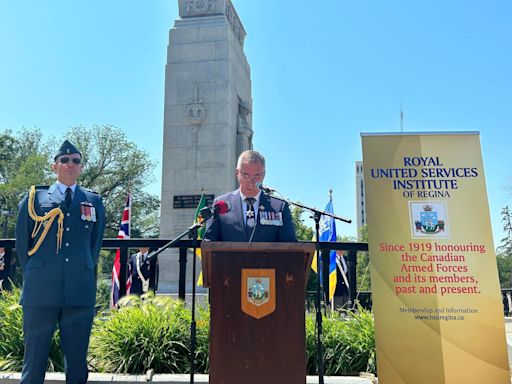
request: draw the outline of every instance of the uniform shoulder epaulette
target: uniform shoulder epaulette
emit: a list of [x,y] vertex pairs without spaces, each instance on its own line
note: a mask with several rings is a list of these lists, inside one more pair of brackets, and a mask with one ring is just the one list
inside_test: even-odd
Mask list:
[[88,188],[83,187],[79,187],[84,191],[98,195],[100,194],[98,192]]
[[50,186],[48,185],[36,185],[35,188],[37,190],[45,190],[49,189]]

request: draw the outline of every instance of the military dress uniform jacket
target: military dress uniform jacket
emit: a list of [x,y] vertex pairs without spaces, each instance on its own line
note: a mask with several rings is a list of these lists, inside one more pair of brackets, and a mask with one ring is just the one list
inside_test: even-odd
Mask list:
[[254,233],[251,238],[252,231],[246,228],[239,188],[238,190],[222,195],[215,199],[215,202],[223,201],[229,204],[230,208],[229,212],[222,214],[217,214],[208,220],[205,231],[204,240],[210,241],[248,242],[250,238],[252,242],[295,242],[297,241],[289,207],[287,203],[261,193],[259,201],[259,205]]
[[130,290],[130,293],[140,295],[144,293],[143,287],[143,283],[138,273],[137,267],[137,263],[139,264],[140,271],[142,275],[145,280],[149,280],[149,285],[148,289],[156,292],[157,288],[158,272],[158,258],[151,259],[153,260],[148,259],[148,253],[144,255],[140,255],[139,263],[137,262],[137,256],[141,253],[131,254],[130,263],[132,278],[132,282]]
[[[23,306],[91,306],[95,305],[96,285],[94,269],[98,261],[105,227],[105,212],[101,197],[96,193],[77,186],[69,210],[66,206],[56,184],[49,187],[37,187],[34,202],[35,213],[39,216],[43,216],[52,209],[60,206],[64,214],[62,245],[60,249],[57,248],[57,217],[53,222],[52,226],[38,250],[32,256],[28,256],[28,252],[34,246],[43,231],[42,227],[33,240],[31,236],[35,223],[28,213],[28,194],[20,203],[20,207],[16,228],[16,249],[23,272],[24,279],[22,294],[20,302]],[[88,212],[94,207],[95,218],[87,215],[82,215],[85,206],[89,207]]]
[[[144,293],[143,288],[143,283],[141,278],[139,275],[137,267],[138,265],[143,278],[147,280],[151,281],[151,271],[150,260],[147,259],[147,254],[143,255],[140,255],[140,252],[132,255],[131,254],[130,263],[132,278],[132,282],[130,290],[130,293],[140,295]],[[138,254],[140,257],[139,262],[137,259]]]

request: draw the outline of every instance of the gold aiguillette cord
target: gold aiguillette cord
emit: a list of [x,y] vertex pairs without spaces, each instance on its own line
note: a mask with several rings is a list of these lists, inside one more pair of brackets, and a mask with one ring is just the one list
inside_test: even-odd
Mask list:
[[62,243],[64,214],[59,207],[53,209],[43,216],[38,216],[35,211],[34,207],[35,193],[35,186],[31,186],[29,194],[28,207],[28,215],[36,222],[32,234],[32,238],[36,237],[42,227],[44,227],[43,232],[34,246],[28,253],[29,256],[33,255],[37,251],[44,240],[52,225],[54,220],[58,215],[57,243],[56,254],[61,247]]

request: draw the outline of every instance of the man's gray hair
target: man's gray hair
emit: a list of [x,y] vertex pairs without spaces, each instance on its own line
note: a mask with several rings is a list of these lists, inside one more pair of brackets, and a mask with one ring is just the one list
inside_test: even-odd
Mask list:
[[237,163],[237,169],[240,170],[242,164],[255,163],[259,162],[263,165],[263,169],[265,169],[265,158],[258,152],[254,150],[247,150],[243,152],[242,152],[239,157]]

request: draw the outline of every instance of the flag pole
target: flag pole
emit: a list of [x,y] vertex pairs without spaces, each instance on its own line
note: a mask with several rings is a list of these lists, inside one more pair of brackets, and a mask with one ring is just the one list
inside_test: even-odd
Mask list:
[[[196,309],[196,278],[197,250],[198,244],[199,228],[204,224],[204,219],[201,218],[201,222],[199,222],[199,218],[197,216],[189,234],[189,238],[192,238],[193,250],[192,293],[192,316],[190,330],[191,335],[190,339],[190,383],[194,384],[195,364],[196,334],[196,319],[195,315]],[[199,212],[202,204],[205,204],[204,187],[201,187],[201,197],[197,207]]]
[[194,383],[195,363],[195,357],[196,335],[196,324],[195,313],[196,285],[195,281],[196,271],[197,244],[198,228],[197,226],[193,226],[193,228],[189,235],[192,237],[193,247],[193,270],[192,277],[193,275],[192,284],[192,316],[190,330],[191,335],[190,348],[190,383]]
[[320,233],[319,224],[322,215],[319,211],[313,212],[313,218],[315,222],[315,227],[316,239],[315,239],[317,271],[316,298],[315,297],[316,320],[317,327],[316,332],[317,340],[317,368],[318,372],[319,384],[324,384],[324,375],[323,356],[322,333],[322,327],[321,298],[320,299],[322,286],[321,285],[320,272],[322,267],[320,251],[319,240]]
[[[118,248],[115,255],[112,273],[111,307],[115,308],[119,299],[126,294],[127,288],[127,281],[129,277],[131,283],[131,275],[127,277],[128,253],[128,248]],[[131,193],[128,193],[121,219],[119,232],[117,238],[120,239],[126,239],[130,237],[131,209]]]
[[404,132],[404,115],[402,103],[401,102],[400,109],[400,131],[403,132]]

